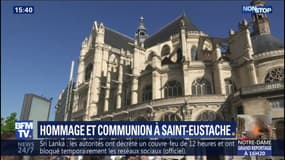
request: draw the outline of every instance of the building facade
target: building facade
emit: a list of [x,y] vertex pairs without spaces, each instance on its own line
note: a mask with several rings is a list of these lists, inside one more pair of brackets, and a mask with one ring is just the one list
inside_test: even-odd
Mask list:
[[[199,29],[184,15],[177,18],[152,35],[148,35],[144,22],[145,18],[141,17],[134,39],[105,26],[101,23],[94,22],[90,36],[85,38],[82,44],[78,64],[77,80],[74,91],[74,98],[71,118],[75,121],[117,120],[136,121],[199,121],[230,120],[237,121],[237,114],[271,114],[275,138],[284,137],[284,99],[284,44],[273,36],[270,31],[270,23],[267,14],[252,14],[252,23],[249,24],[245,19],[241,21],[237,30],[230,30],[227,38],[212,37]],[[251,5],[264,5],[264,1],[258,0],[253,0]]]
[[44,97],[40,96],[37,95],[32,93],[27,93],[29,94],[25,94],[24,97],[21,113],[20,118],[20,120],[28,120],[41,121],[45,121],[49,120],[50,109],[51,105],[51,99],[48,99]]
[[[24,95],[24,99],[21,112],[20,119],[21,120],[32,120],[33,122],[33,128],[38,128],[37,127],[37,122],[40,121],[48,121],[49,119],[50,110],[51,106],[51,100],[53,99],[48,99],[44,97],[40,96],[37,95],[32,93],[29,93]],[[33,131],[33,139],[37,139],[37,130],[35,129]]]

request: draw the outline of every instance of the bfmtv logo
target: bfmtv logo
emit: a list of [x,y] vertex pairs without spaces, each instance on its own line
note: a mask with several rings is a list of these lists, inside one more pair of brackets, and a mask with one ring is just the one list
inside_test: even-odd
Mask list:
[[33,121],[29,120],[31,121],[17,121],[15,122],[15,126],[16,138],[19,139],[32,139],[33,137]]

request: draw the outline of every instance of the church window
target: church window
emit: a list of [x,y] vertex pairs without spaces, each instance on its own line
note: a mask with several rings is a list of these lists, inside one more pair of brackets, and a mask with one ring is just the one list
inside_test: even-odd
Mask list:
[[211,87],[210,83],[205,79],[203,78],[204,79],[199,79],[195,80],[192,84],[192,95],[201,95],[212,94]]
[[126,86],[124,88],[124,106],[127,106],[131,104],[131,88]]
[[197,51],[197,49],[194,45],[191,49],[191,60],[194,61],[198,60]]
[[173,80],[175,81],[171,81],[167,82],[164,88],[164,94],[165,98],[169,97],[173,97],[182,96],[182,89],[181,84],[177,81]]
[[168,45],[164,45],[161,52],[161,56],[165,56],[170,54],[170,47]]
[[216,113],[214,111],[206,110],[208,111],[204,111],[197,117],[197,121],[212,121],[216,120]]
[[163,115],[162,116],[160,120],[161,121],[180,121],[183,119],[179,118],[181,117],[174,113],[166,113]]
[[109,107],[109,111],[115,111],[116,110],[116,106],[117,102],[116,104],[117,100],[117,88],[118,87],[114,86],[112,88],[111,86],[110,92]]
[[150,61],[148,62],[152,61],[152,59],[154,55],[154,53],[152,52],[148,55],[147,60],[148,61]]
[[285,81],[284,80],[284,68],[276,68],[272,70],[268,72],[268,73],[265,78],[265,83],[281,82]]
[[82,93],[79,95],[78,110],[81,110],[86,108],[87,104],[87,91],[83,93]]
[[144,102],[152,100],[152,85],[148,85],[144,87],[143,90],[142,101]]
[[183,49],[179,48],[177,50],[177,59],[176,63],[178,63],[182,61],[182,50]]
[[226,95],[229,95],[235,91],[235,87],[232,81],[233,80],[227,79],[226,78],[225,83]]
[[94,65],[90,64],[86,67],[85,72],[85,80],[87,83],[90,79],[93,68],[93,66]]
[[275,108],[273,109],[278,108],[284,108],[284,99],[274,99],[270,101],[272,108]]

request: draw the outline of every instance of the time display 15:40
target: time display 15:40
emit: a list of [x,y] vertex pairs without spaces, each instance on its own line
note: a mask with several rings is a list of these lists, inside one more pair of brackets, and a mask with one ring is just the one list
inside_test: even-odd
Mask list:
[[34,6],[14,6],[13,8],[14,14],[34,14]]

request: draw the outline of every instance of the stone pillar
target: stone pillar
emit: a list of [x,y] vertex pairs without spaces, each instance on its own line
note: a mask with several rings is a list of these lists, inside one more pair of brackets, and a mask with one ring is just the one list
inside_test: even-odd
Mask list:
[[86,80],[84,80],[85,72],[84,74],[85,70],[85,66],[84,57],[82,56],[79,57],[78,67],[77,80],[76,87],[77,87]]
[[[216,77],[212,77],[214,78],[214,82],[217,84],[213,84],[216,89],[216,92],[218,88],[218,90],[221,95],[225,95],[226,93],[225,84],[224,77],[222,73],[223,72],[222,67],[222,63],[218,61],[217,60],[216,69],[217,77],[215,78]],[[217,44],[216,48],[215,53],[216,51],[216,59],[220,58],[221,56],[221,50],[219,46]]]
[[77,111],[79,102],[78,103],[79,99],[79,96],[77,90],[76,92],[75,90],[73,103],[72,112],[76,112]]
[[133,59],[133,70],[132,68],[133,75],[132,84],[131,88],[132,92],[131,104],[137,104],[138,102],[138,77],[137,77],[139,74],[139,69],[142,65],[143,61],[142,60],[144,55],[141,53],[140,49],[136,46],[134,49],[134,55],[133,53],[134,58]]
[[93,79],[91,83],[92,83],[92,87],[88,89],[91,89],[90,97],[88,117],[90,118],[91,117],[97,115],[98,109],[98,105],[100,93],[101,84],[101,76],[103,59],[104,47],[104,33],[105,29],[103,24],[101,22],[99,26],[100,27],[95,27],[96,29],[96,34],[97,34],[95,42],[95,50],[93,62],[93,70],[92,75]]
[[132,93],[131,104],[137,104],[138,102],[138,80],[136,76],[134,76],[132,82]]
[[89,84],[88,89],[86,97],[87,96],[86,102],[87,101],[86,105],[88,105],[84,107],[86,107],[85,113],[86,111],[86,116],[85,120],[89,120],[90,116],[89,115],[91,107],[90,109],[91,98],[93,97],[90,96],[92,92],[93,85],[92,81],[93,83],[93,75],[91,71],[91,73],[89,82],[88,86]]
[[106,81],[105,97],[104,106],[104,112],[108,112],[109,108],[109,102],[110,94],[111,78],[111,70],[109,64],[108,67]]
[[101,45],[97,45],[95,51],[94,60],[92,76],[93,78],[91,82],[92,83],[90,88],[88,89],[91,89],[89,104],[90,104],[89,109],[88,117],[92,116],[97,115],[98,107],[97,109],[97,104],[99,101],[100,88],[101,76],[101,70],[100,66],[101,66],[102,51],[102,47]]
[[248,68],[249,74],[250,82],[253,86],[253,84],[257,84],[257,80],[256,71],[255,67],[254,62],[250,62],[249,66],[248,64]]
[[187,54],[187,49],[186,34],[184,24],[184,22],[182,22],[181,32],[181,36],[182,50],[182,56],[184,56],[187,60],[189,56],[189,54]]
[[[182,53],[182,58],[184,58],[183,67],[182,65],[183,71],[183,80],[182,84],[183,88],[182,87],[182,92],[184,92],[184,95],[190,94],[189,91],[189,86],[187,86],[188,78],[187,80],[189,60],[190,58],[189,59],[189,54],[187,52],[187,48],[186,35],[187,33],[185,29],[185,23],[182,19],[181,24],[181,32],[180,30],[181,37]],[[185,63],[186,62],[188,63]]]
[[153,101],[155,99],[160,99],[161,97],[160,90],[161,86],[160,81],[160,73],[159,75],[158,71],[153,71],[152,74],[152,97]]
[[85,38],[83,42],[82,43],[80,52],[80,56],[78,61],[78,65],[77,80],[76,87],[78,86],[85,81],[84,76],[85,78],[84,72],[85,74],[85,64],[84,59],[87,52],[89,48],[87,42],[88,44],[88,38]]
[[250,33],[251,32],[247,29],[245,30],[246,38],[246,49],[245,47],[246,51],[245,49],[246,55],[249,59],[252,59],[252,55],[254,54],[252,44]]
[[216,56],[216,60],[218,60],[221,56],[222,58],[222,55],[220,47],[217,43],[216,46],[216,51],[215,49]]
[[118,76],[118,80],[119,84],[118,82],[117,96],[116,109],[120,109],[122,104],[121,101],[122,103],[122,92],[123,76],[123,59],[121,56],[119,66]]
[[249,65],[248,66],[249,73],[250,83],[253,84],[257,84],[257,79],[255,67],[254,62],[252,60],[252,55],[254,54],[252,46],[252,43],[250,35],[250,31],[247,29],[245,30],[246,38],[246,42],[245,53],[245,57],[249,59],[250,61]]
[[216,78],[215,83],[218,83],[219,84],[218,87],[214,87],[217,88],[218,88],[219,91],[221,95],[225,95],[226,93],[225,85],[224,76],[222,74],[222,64],[218,62],[217,67],[216,65],[217,71],[217,80]]
[[152,64],[154,68],[156,68],[160,69],[161,67],[161,61],[156,54],[154,56],[153,54],[152,60]]

